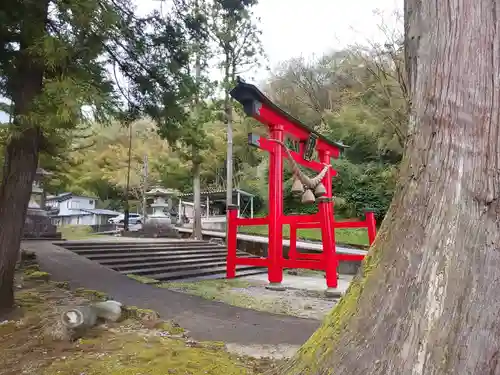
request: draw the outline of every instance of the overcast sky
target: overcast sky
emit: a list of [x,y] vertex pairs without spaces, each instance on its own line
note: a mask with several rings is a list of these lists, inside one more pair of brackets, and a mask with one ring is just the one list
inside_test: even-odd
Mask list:
[[[262,32],[262,41],[267,58],[267,63],[257,71],[248,74],[250,79],[261,81],[267,78],[266,66],[273,68],[278,64],[291,58],[301,56],[308,58],[318,57],[332,50],[337,50],[353,44],[364,44],[369,40],[382,42],[386,39],[379,28],[382,20],[393,30],[397,26],[396,13],[400,13],[403,5],[403,0],[260,0],[255,9],[255,16],[261,19],[260,25]],[[138,12],[142,14],[148,13],[159,6],[159,0],[135,0],[138,7]]]
[[[369,40],[376,40],[383,43],[384,38],[379,28],[382,19],[391,27],[396,26],[395,13],[402,9],[403,0],[261,0],[256,9],[256,15],[261,18],[262,39],[271,67],[290,58],[301,56],[308,58],[321,55],[335,49],[341,49],[352,44],[365,43]],[[265,76],[265,72],[260,72],[259,76]],[[378,16],[376,10],[384,14]]]
[[[365,44],[369,40],[383,43],[386,39],[379,28],[382,21],[394,30],[398,23],[395,14],[401,11],[404,0],[260,0],[259,4],[255,9],[255,16],[261,19],[262,41],[267,59],[258,70],[244,74],[244,78],[259,84],[266,80],[269,74],[265,67],[273,68],[280,63],[294,57],[314,58],[334,50],[338,50],[353,44]],[[160,2],[156,0],[135,0],[140,14],[146,14],[159,6]],[[6,115],[0,111],[0,121],[6,121]],[[214,71],[213,76],[219,78],[219,73]]]

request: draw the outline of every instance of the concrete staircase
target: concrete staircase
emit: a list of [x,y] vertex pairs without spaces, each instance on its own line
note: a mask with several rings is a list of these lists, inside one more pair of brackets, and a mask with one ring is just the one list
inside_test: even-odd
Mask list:
[[[188,281],[225,278],[226,266],[226,250],[225,246],[203,241],[186,240],[158,241],[150,241],[124,242],[118,241],[69,241],[57,244],[63,247],[89,259],[99,263],[123,274],[132,274],[162,281]],[[268,272],[265,268],[250,266],[237,266],[237,277],[263,273]],[[242,256],[254,257],[252,255],[238,252]]]

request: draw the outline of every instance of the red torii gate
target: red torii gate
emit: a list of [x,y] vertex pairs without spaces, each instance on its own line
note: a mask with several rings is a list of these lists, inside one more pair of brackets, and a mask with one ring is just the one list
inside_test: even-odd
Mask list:
[[[332,194],[332,177],[336,175],[336,171],[330,167],[322,180],[326,193],[318,199],[318,213],[311,215],[283,215],[283,159],[290,155],[296,163],[318,172],[331,163],[331,158],[337,158],[345,145],[330,141],[288,114],[274,104],[256,87],[238,78],[237,84],[230,93],[233,98],[242,104],[246,114],[254,118],[268,127],[269,139],[249,133],[249,143],[269,152],[269,213],[266,218],[237,218],[237,206],[228,206],[227,229],[227,279],[236,277],[236,265],[246,265],[267,267],[269,284],[279,284],[283,281],[283,268],[301,268],[325,271],[327,288],[337,288],[337,268],[339,261],[361,261],[365,255],[341,254],[336,253],[335,236],[335,228],[367,228],[370,245],[374,241],[376,233],[374,216],[372,212],[368,212],[364,221],[335,222]],[[268,225],[268,258],[240,258],[236,257],[237,237],[237,227],[246,225]],[[319,254],[305,254],[297,251],[296,242],[296,230],[305,228],[321,228],[323,252]],[[288,259],[283,258],[283,227],[286,223],[290,226],[290,245]],[[299,143],[298,152],[284,149],[285,136]],[[312,160],[312,154],[316,150],[319,161]]]

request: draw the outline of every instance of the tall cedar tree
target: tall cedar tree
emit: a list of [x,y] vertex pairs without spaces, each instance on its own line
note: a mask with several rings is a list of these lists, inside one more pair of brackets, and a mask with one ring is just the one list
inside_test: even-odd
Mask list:
[[13,102],[13,122],[6,148],[0,193],[0,309],[13,307],[13,279],[32,183],[41,152],[53,151],[59,141],[62,130],[74,128],[84,120],[89,107],[95,120],[101,120],[117,114],[120,109],[120,100],[109,74],[111,65],[117,65],[135,96],[131,115],[147,114],[161,121],[161,126],[176,130],[185,117],[183,99],[191,95],[192,85],[184,70],[188,57],[185,51],[185,40],[180,20],[162,18],[156,13],[144,18],[136,17],[130,0],[23,0],[4,0],[0,6],[0,95]]

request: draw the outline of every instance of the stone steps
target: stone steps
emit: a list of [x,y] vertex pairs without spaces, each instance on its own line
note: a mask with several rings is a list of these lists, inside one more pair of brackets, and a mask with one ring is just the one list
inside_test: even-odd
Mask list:
[[[169,272],[160,274],[142,275],[143,276],[151,277],[151,278],[162,281],[182,281],[191,280],[196,277],[204,276],[209,275],[214,276],[213,279],[221,279],[225,278],[226,268],[225,263],[223,266],[207,268],[202,268],[194,270],[185,270],[174,272]],[[239,277],[257,274],[267,273],[267,270],[260,267],[241,266],[237,266],[236,269],[237,272],[236,277]]]
[[215,262],[221,263],[221,262],[225,264],[226,259],[225,256],[218,256],[214,257],[209,257],[193,259],[176,260],[158,261],[150,261],[141,263],[123,264],[113,264],[113,269],[124,272],[138,274],[139,270],[143,270],[154,271],[155,268],[161,268],[162,270],[164,266],[174,267],[172,266],[195,265],[193,266],[206,265]]
[[113,260],[113,261],[106,260],[99,263],[106,265],[112,264],[113,268],[118,271],[140,269],[151,269],[157,267],[182,265],[196,265],[205,264],[213,262],[221,262],[225,264],[226,260],[226,255],[209,255],[201,257],[178,258],[154,259],[148,257],[139,262],[122,262]]
[[165,247],[161,246],[156,248],[128,248],[118,247],[114,249],[109,248],[103,249],[93,248],[95,249],[74,249],[68,248],[78,254],[87,256],[98,255],[128,254],[141,254],[148,253],[152,254],[156,253],[175,254],[175,253],[179,254],[185,252],[193,251],[202,252],[225,251],[225,248],[214,245],[196,245],[198,246],[184,247],[180,247],[176,248],[172,247]]
[[111,253],[105,253],[101,254],[97,252],[87,253],[81,252],[77,252],[77,254],[84,256],[90,259],[98,261],[104,259],[126,259],[135,258],[139,255],[143,257],[156,256],[162,255],[163,256],[199,255],[211,255],[216,254],[221,255],[227,253],[218,249],[207,249],[195,250],[191,249],[187,250],[183,250],[174,251],[176,250],[160,251],[149,251],[149,249],[142,252],[138,251],[131,252],[127,251],[122,252],[118,251]]
[[203,254],[195,254],[187,254],[171,256],[172,255],[153,255],[145,257],[135,257],[119,258],[104,259],[100,259],[99,262],[104,265],[110,264],[114,264],[118,267],[122,264],[128,265],[132,265],[140,263],[151,262],[157,263],[166,262],[173,262],[182,260],[186,259],[190,260],[194,260],[209,259],[214,258],[221,257],[225,259],[226,255],[225,253]]
[[[226,247],[204,241],[147,241],[127,242],[118,240],[114,241],[87,241],[63,242],[58,245],[123,274],[133,274],[163,281],[188,280],[203,278],[218,279],[225,277],[226,269]],[[243,276],[263,273],[267,272],[266,268],[250,266],[237,266],[237,276]],[[249,254],[238,252],[240,256],[255,257]]]
[[150,248],[154,249],[161,248],[169,249],[186,248],[202,246],[222,246],[205,241],[191,241],[187,240],[181,241],[175,241],[163,242],[159,241],[155,242],[137,242],[121,241],[117,240],[116,242],[106,241],[82,242],[73,242],[67,241],[56,244],[70,250],[90,250],[95,249],[101,251],[109,249],[110,250],[116,250],[117,248],[124,249],[146,249]]

